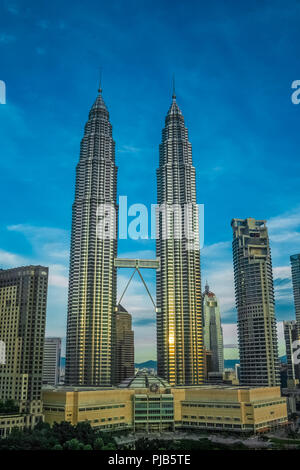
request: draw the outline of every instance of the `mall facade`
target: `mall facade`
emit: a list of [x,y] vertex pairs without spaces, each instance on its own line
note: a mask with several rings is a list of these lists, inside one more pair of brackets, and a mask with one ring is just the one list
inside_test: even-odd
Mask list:
[[222,431],[241,433],[250,433],[267,432],[288,424],[286,398],[280,396],[280,387],[244,387],[220,385],[210,385],[182,387],[172,387],[164,380],[150,374],[142,373],[124,382],[118,387],[97,388],[89,387],[48,387],[43,389],[43,397],[45,421],[51,425],[57,422],[67,421],[74,425],[80,422],[89,422],[92,427],[109,431],[127,429],[134,431],[154,432],[171,431],[180,429]]

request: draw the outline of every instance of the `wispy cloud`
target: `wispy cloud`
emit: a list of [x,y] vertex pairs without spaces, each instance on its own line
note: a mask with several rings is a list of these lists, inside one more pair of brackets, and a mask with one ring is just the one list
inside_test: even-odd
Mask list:
[[48,20],[43,19],[39,19],[41,20],[38,20],[37,25],[39,27],[42,29],[49,29],[50,25]]
[[300,224],[300,206],[291,211],[287,212],[278,216],[270,218],[268,222],[269,232],[270,230],[270,236],[272,233],[272,235],[276,233],[276,231],[284,231],[295,228],[299,228]]
[[206,257],[207,256],[212,256],[216,258],[222,256],[222,257],[227,256],[228,258],[229,254],[228,249],[232,248],[231,247],[231,242],[229,241],[222,241],[224,242],[220,242],[209,245],[205,245],[202,250],[201,252],[202,256]]
[[154,259],[156,258],[156,254],[154,250],[139,250],[135,251],[125,252],[121,252],[117,255],[121,258],[140,259]]
[[18,15],[20,11],[19,8],[19,6],[15,3],[13,3],[7,2],[6,7],[7,11],[12,14],[14,15]]
[[[293,297],[291,279],[291,271],[289,263],[289,256],[300,251],[300,208],[296,207],[295,209],[272,218],[267,221],[267,226],[269,230],[270,244],[272,253],[273,269],[273,273],[277,316],[280,320],[294,315],[293,310]],[[223,323],[231,323],[236,317],[232,253],[231,241],[223,241],[210,245],[206,245],[202,251],[202,276],[203,282],[207,280],[211,289],[219,297]]]
[[[224,351],[224,355],[225,359],[238,359],[239,357],[238,341],[237,324],[235,323],[229,323],[223,324],[223,328],[224,344],[225,344]],[[278,351],[279,356],[283,356],[286,353],[285,348],[284,336],[283,327],[283,322],[277,322]]]
[[0,34],[0,44],[5,44],[3,45],[9,44],[15,42],[17,38],[16,37],[15,35],[9,34],[3,32],[3,33]]
[[17,224],[15,225],[9,225],[7,229],[13,232],[17,232],[23,235],[30,243],[35,253],[41,257],[60,258],[68,259],[69,247],[69,232],[65,230],[51,227],[34,226],[27,224]]
[[0,261],[1,267],[7,268],[30,264],[47,266],[49,270],[47,313],[47,334],[53,334],[65,336],[66,332],[67,300],[68,274],[69,244],[69,235],[67,231],[58,228],[34,226],[27,224],[15,224],[7,227],[10,232],[14,232],[28,241],[32,248],[32,253],[25,256],[0,250]]
[[49,285],[51,285],[57,287],[67,288],[68,286],[68,271],[66,266],[57,264],[53,264],[49,265]]
[[139,153],[144,149],[131,145],[123,145],[118,149],[118,153],[132,153],[134,154]]
[[0,249],[0,266],[3,268],[10,268],[18,266],[27,264],[27,262],[26,258],[20,255],[13,253],[8,252]]

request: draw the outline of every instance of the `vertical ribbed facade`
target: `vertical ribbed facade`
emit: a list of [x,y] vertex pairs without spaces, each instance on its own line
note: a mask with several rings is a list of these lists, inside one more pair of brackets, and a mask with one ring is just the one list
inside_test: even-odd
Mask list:
[[296,254],[291,256],[290,257],[291,266],[292,280],[293,290],[295,309],[296,318],[298,331],[298,336],[300,339],[300,254]]
[[[114,259],[117,254],[117,238],[116,219],[112,214],[117,212],[116,196],[117,188],[117,168],[115,164],[115,144],[112,137],[112,128],[109,118],[109,114],[100,92],[90,111],[80,149],[80,158],[76,171],[76,187],[72,215],[71,255],[70,262],[67,335],[66,358],[66,384],[102,386],[111,385],[112,351],[112,319],[116,301],[116,270],[114,266]],[[111,215],[107,218],[111,210]]]
[[135,373],[134,356],[134,333],[132,330],[132,316],[119,304],[114,316],[114,346],[113,355],[114,359],[113,363],[114,371],[114,384],[118,385],[119,384],[126,379],[133,377]]
[[[188,131],[185,125],[183,116],[173,94],[173,100],[165,120],[165,126],[162,132],[162,140],[159,150],[159,167],[157,171],[157,198],[159,209],[157,219],[157,238],[156,251],[161,263],[161,267],[157,274],[157,347],[158,375],[164,378],[172,385],[190,385],[203,383],[204,377],[204,369],[202,327],[202,305],[200,263],[199,232],[198,208],[196,202],[196,192],[195,169],[192,163],[192,148],[188,138]],[[189,242],[193,237],[194,233],[194,242]]]
[[47,384],[55,386],[59,384],[60,376],[61,349],[61,338],[55,337],[46,337],[44,345],[43,366],[43,384]]
[[214,293],[209,290],[209,286],[206,284],[203,296],[203,320],[204,342],[204,346],[206,350],[211,351],[211,372],[223,372],[224,370],[223,338],[223,333],[221,323],[220,309],[219,302]]
[[[0,270],[0,339],[5,345],[5,364],[0,364],[0,400],[6,400],[11,399],[20,405],[20,410],[24,413],[32,413],[40,416],[37,420],[42,420],[42,379],[43,357],[46,317],[46,311],[48,280],[48,268],[43,266],[26,266],[4,270]],[[35,420],[33,416],[31,425],[34,425]]]
[[238,315],[238,331],[240,358],[240,384],[250,386],[278,386],[280,382],[278,352],[277,333],[271,256],[269,243],[268,232],[265,221],[249,218],[247,219],[233,219],[231,223],[233,231],[233,256],[236,304]]
[[295,387],[299,382],[299,365],[295,363],[293,353],[298,349],[293,347],[293,343],[298,340],[297,321],[284,321],[283,323],[285,344],[286,348],[287,366],[287,384],[288,388]]

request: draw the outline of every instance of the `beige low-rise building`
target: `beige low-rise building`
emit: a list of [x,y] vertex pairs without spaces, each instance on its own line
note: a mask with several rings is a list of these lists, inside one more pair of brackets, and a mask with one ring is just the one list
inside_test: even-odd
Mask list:
[[43,397],[45,421],[51,425],[55,422],[67,421],[74,425],[80,422],[87,421],[94,427],[104,430],[112,430],[128,428],[134,431],[160,431],[180,429],[202,429],[250,433],[263,432],[288,424],[286,398],[280,396],[280,387],[244,387],[220,385],[210,385],[183,387],[172,387],[162,379],[148,374],[138,374],[135,378],[127,381],[122,387],[112,388],[64,387],[43,389]]
[[8,436],[14,428],[15,429],[22,430],[26,427],[28,418],[28,415],[25,415],[17,413],[13,414],[14,413],[10,414],[1,414],[0,417],[0,438],[4,438]]

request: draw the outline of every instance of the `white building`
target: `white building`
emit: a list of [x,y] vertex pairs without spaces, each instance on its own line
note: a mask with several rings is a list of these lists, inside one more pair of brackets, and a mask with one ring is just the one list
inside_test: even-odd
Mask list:
[[44,347],[43,366],[43,384],[47,384],[55,386],[58,385],[60,377],[60,371],[61,349],[61,338],[55,337],[49,337],[45,339]]
[[204,343],[205,349],[211,351],[211,365],[212,369],[211,372],[218,372],[222,373],[224,369],[223,339],[219,302],[214,293],[209,290],[209,286],[206,284],[203,296],[203,317],[204,339]]

